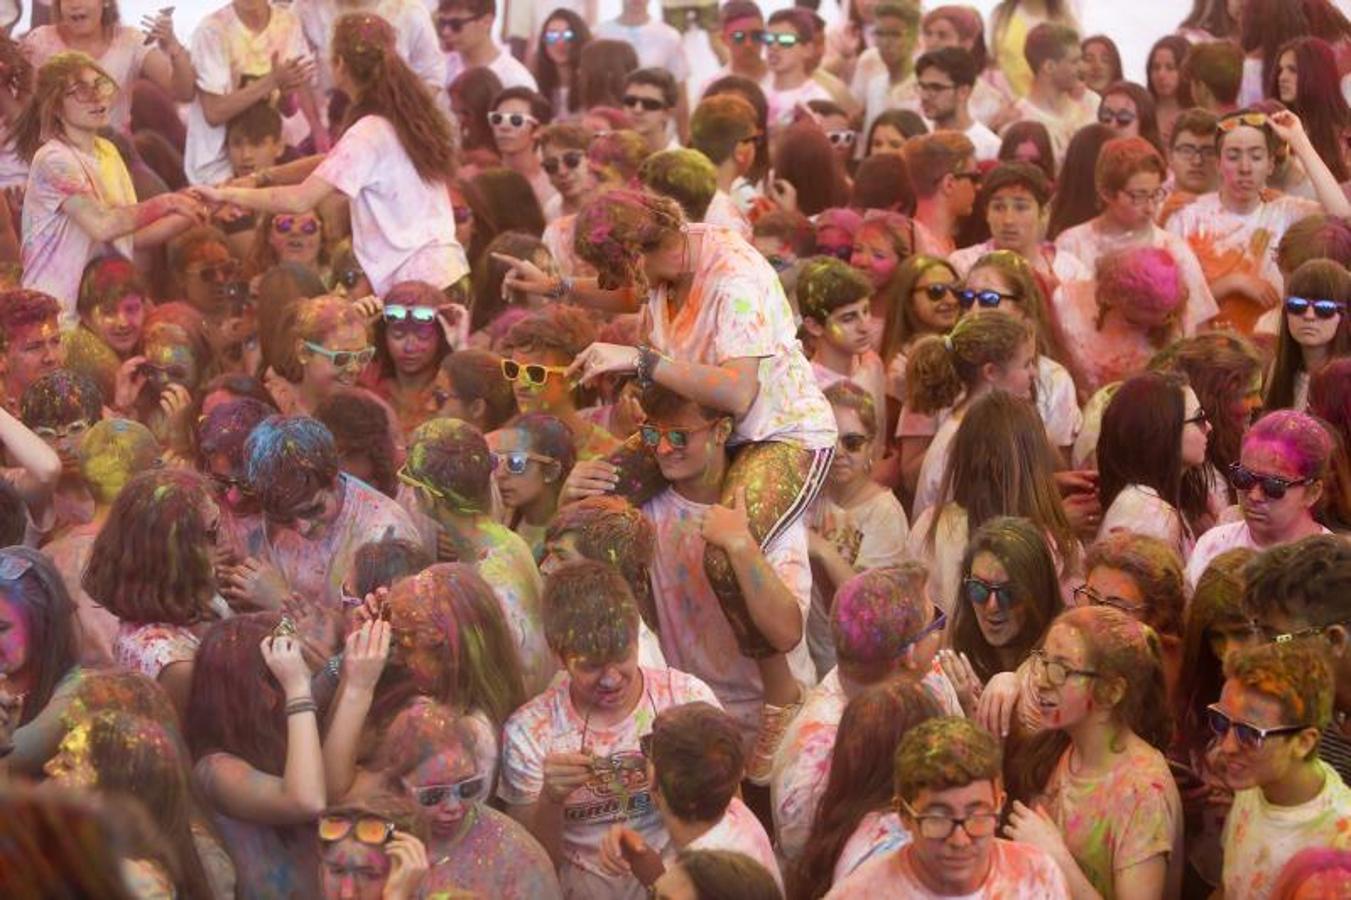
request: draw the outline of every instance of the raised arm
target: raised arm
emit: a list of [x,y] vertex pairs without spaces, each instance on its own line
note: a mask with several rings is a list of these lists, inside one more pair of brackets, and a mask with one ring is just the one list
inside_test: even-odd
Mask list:
[[342,666],[342,675],[323,742],[324,773],[328,796],[336,800],[344,797],[351,788],[357,773],[356,761],[360,737],[374,697],[374,692],[389,653],[391,630],[388,622],[377,619],[365,623],[347,637]]
[[1351,204],[1330,170],[1310,141],[1298,116],[1286,109],[1268,116],[1268,121],[1278,137],[1287,142],[1305,170],[1318,200],[1328,214],[1340,217],[1351,216]]

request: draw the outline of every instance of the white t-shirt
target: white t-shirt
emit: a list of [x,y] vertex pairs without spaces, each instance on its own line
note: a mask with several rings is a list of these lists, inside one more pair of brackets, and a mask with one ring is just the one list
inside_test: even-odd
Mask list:
[[1321,760],[1317,764],[1325,779],[1323,789],[1311,801],[1295,806],[1276,806],[1267,801],[1260,788],[1250,788],[1236,792],[1223,831],[1223,896],[1250,900],[1266,900],[1287,861],[1295,854],[1307,848],[1325,848],[1345,850],[1351,847],[1351,792],[1334,769]]
[[860,866],[826,895],[827,900],[877,900],[881,898],[905,898],[909,900],[1068,900],[1070,893],[1065,877],[1055,862],[1047,853],[1033,846],[996,838],[993,842],[991,867],[987,878],[977,891],[959,897],[931,892],[915,874],[904,848],[872,859]]
[[809,451],[835,447],[837,435],[833,412],[821,393],[797,337],[797,327],[777,273],[752,245],[732,231],[693,223],[686,228],[692,246],[698,242],[693,285],[683,305],[675,312],[667,310],[668,288],[663,285],[653,291],[645,312],[651,326],[651,345],[670,357],[706,365],[719,365],[733,358],[759,357],[759,390],[749,410],[737,420],[730,445],[777,440]]
[[382,295],[400,281],[421,280],[439,289],[452,285],[469,271],[464,250],[457,241],[451,201],[445,185],[423,181],[403,147],[393,126],[383,115],[366,115],[348,128],[314,173],[350,199],[354,253],[377,295]]
[[[499,46],[497,55],[485,66],[497,76],[504,89],[512,87],[525,87],[531,90],[538,90],[537,82],[532,72],[509,52],[505,49]],[[457,52],[444,54],[445,74],[444,83],[447,87],[469,68],[461,54]]]
[[1073,378],[1065,367],[1048,356],[1040,354],[1037,364],[1035,405],[1044,425],[1050,442],[1056,447],[1068,447],[1072,445],[1083,421]]
[[[309,50],[300,21],[292,11],[284,6],[271,5],[269,24],[260,32],[253,32],[240,21],[232,4],[227,4],[201,21],[191,40],[191,57],[197,73],[197,90],[223,96],[240,89],[243,77],[264,77],[271,69],[273,55],[282,59],[309,58]],[[184,168],[191,184],[216,184],[230,178],[232,173],[225,150],[226,125],[209,125],[199,97],[191,103],[188,113]]]
[[[961,576],[961,563],[969,541],[969,518],[965,509],[955,502],[946,502],[941,505],[931,505],[916,518],[908,539],[908,551],[910,558],[923,562],[928,571],[929,598],[952,616],[956,607],[958,586]],[[932,546],[928,538],[935,515],[939,517]]]
[[1063,164],[1069,143],[1077,131],[1085,126],[1096,122],[1101,97],[1090,89],[1086,89],[1080,98],[1070,97],[1070,103],[1062,114],[1033,103],[1029,97],[1020,98],[1014,105],[1016,116],[1014,121],[1033,121],[1042,123],[1048,131],[1058,167]]
[[[723,707],[737,720],[749,744],[758,726],[764,699],[763,685],[755,662],[741,653],[735,636],[705,571],[702,523],[709,506],[682,498],[674,489],[667,489],[642,507],[642,512],[654,524],[656,550],[650,573],[658,618],[662,651],[669,665],[697,676],[716,693]],[[805,624],[810,599],[811,577],[805,521],[799,519],[763,551],[771,568],[796,599]],[[815,675],[804,637],[786,656],[794,676],[805,685],[814,685]]]
[[[117,83],[119,90],[113,101],[111,113],[111,125],[114,130],[125,132],[130,131],[130,113],[133,82],[141,76],[144,61],[155,45],[146,45],[144,34],[135,28],[123,25],[114,27],[112,37],[105,52],[94,61]],[[56,25],[44,25],[29,31],[19,43],[24,54],[36,69],[56,54],[70,49],[61,38]]]
[[916,521],[926,509],[947,499],[940,495],[942,480],[950,455],[951,447],[961,423],[965,409],[960,414],[956,412],[946,417],[939,425],[925,453],[919,474],[911,512]]
[[331,48],[334,25],[339,17],[349,12],[362,11],[376,14],[394,28],[398,54],[435,95],[446,85],[446,56],[442,50],[429,9],[421,0],[380,0],[367,4],[343,4],[344,8],[339,9],[340,0],[294,0],[291,8],[300,21],[305,38],[318,63],[318,88],[322,95],[334,88],[331,69]]
[[[653,802],[646,767],[639,746],[639,737],[651,732],[655,718],[662,710],[698,700],[719,706],[713,692],[701,680],[679,671],[639,668],[643,679],[643,695],[632,713],[620,724],[603,728],[572,705],[569,677],[559,677],[549,688],[516,711],[505,724],[499,798],[510,806],[530,805],[540,798],[544,781],[544,760],[549,754],[587,752],[625,764],[614,777],[595,776],[568,796],[563,804],[562,855],[569,864],[602,875],[598,857],[600,842],[612,824],[623,822],[640,833],[649,846],[662,853],[670,840]],[[563,872],[565,896],[568,888],[566,867]]]
[[[31,165],[22,208],[22,287],[47,293],[62,303],[62,324],[74,324],[80,282],[85,265],[105,247],[80,227],[64,208],[68,198],[83,194],[110,207],[135,205],[136,197],[129,173],[113,143],[96,137],[91,155],[59,139],[46,141],[37,151]],[[129,260],[133,253],[133,236],[129,233],[111,242],[112,248]]]
[[1001,138],[987,126],[977,119],[973,119],[972,125],[963,132],[975,147],[975,159],[979,162],[992,161],[997,159],[1002,143]]
[[761,82],[761,87],[765,94],[769,109],[768,123],[771,128],[784,127],[793,123],[795,107],[813,100],[834,100],[829,92],[816,80],[809,77],[798,87],[784,90],[774,89],[772,73]]
[[840,852],[832,875],[832,885],[841,882],[863,864],[884,854],[891,853],[911,842],[911,835],[901,822],[898,814],[892,810],[871,811],[865,814]]
[[[770,873],[781,891],[783,887],[782,876],[769,838],[762,824],[739,797],[733,797],[724,815],[714,827],[689,843],[683,851],[722,850],[744,854],[759,863]],[[668,861],[668,866],[674,862],[673,853]]]
[[634,46],[641,68],[660,68],[669,71],[679,85],[689,77],[690,70],[680,32],[660,19],[654,18],[641,25],[632,26],[623,24],[616,20],[605,21],[596,26],[593,32],[595,38],[619,41]]
[[1237,108],[1244,108],[1255,104],[1264,99],[1265,95],[1265,89],[1263,75],[1263,59],[1259,56],[1246,56],[1243,61],[1242,76],[1237,99]]
[[1180,512],[1149,486],[1131,484],[1123,488],[1116,496],[1103,516],[1098,533],[1099,540],[1116,531],[1126,531],[1159,539],[1175,550],[1181,559],[1186,560],[1190,557],[1195,541]]
[[[1194,587],[1215,557],[1231,549],[1244,548],[1251,549],[1259,552],[1268,548],[1256,542],[1245,520],[1241,519],[1225,524],[1216,524],[1198,538],[1187,564],[1186,572],[1189,583]],[[1320,534],[1331,534],[1328,530],[1320,526]]]
[[752,227],[748,219],[732,199],[728,193],[719,189],[715,193],[705,213],[704,222],[713,226],[726,228],[740,234],[743,238],[750,240],[752,236]]

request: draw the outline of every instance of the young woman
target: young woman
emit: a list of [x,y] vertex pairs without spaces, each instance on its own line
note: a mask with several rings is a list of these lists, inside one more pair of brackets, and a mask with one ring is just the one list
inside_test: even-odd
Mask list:
[[999,162],[1019,162],[1036,166],[1043,172],[1049,185],[1056,183],[1056,159],[1049,132],[1043,123],[1030,121],[1020,121],[1012,124],[1004,132],[998,157]]
[[1083,82],[1085,86],[1101,95],[1112,85],[1124,80],[1120,51],[1114,41],[1106,35],[1094,35],[1084,38],[1081,42],[1083,66]]
[[467,421],[485,435],[496,430],[517,413],[512,384],[502,377],[501,360],[497,355],[486,350],[471,348],[450,353],[442,360],[431,389],[432,410],[435,415]]
[[1238,7],[1238,40],[1245,54],[1241,84],[1237,100],[1239,106],[1246,106],[1260,102],[1265,95],[1264,89],[1272,80],[1273,73],[1277,68],[1278,50],[1289,41],[1313,33],[1305,9],[1308,4],[1302,2],[1287,3],[1282,0],[1239,0],[1229,5]]
[[299,377],[294,399],[299,411],[309,414],[337,388],[356,386],[362,373],[374,357],[376,350],[369,342],[365,316],[346,299],[328,295],[301,300],[296,309],[290,330],[293,337],[292,352],[298,368]]
[[[530,261],[546,273],[553,274],[566,270],[556,264],[556,258],[540,238],[515,229],[499,233],[486,247],[474,281],[474,300],[470,311],[469,346],[488,348],[498,345],[510,328],[508,313],[539,309],[548,302],[548,298],[528,295],[503,289],[503,281],[512,268],[496,259],[494,254]],[[558,248],[573,258],[570,241],[568,246]],[[580,269],[571,274],[583,274]]]
[[457,284],[469,272],[463,249],[455,238],[455,225],[448,185],[455,173],[454,148],[450,126],[418,78],[396,52],[394,28],[376,15],[356,13],[342,16],[335,26],[332,44],[334,84],[353,99],[342,136],[328,154],[250,176],[255,188],[196,188],[208,200],[261,211],[297,215],[312,210],[337,190],[351,201],[353,249],[376,293],[382,295],[399,281],[421,280],[443,291]]
[[555,114],[555,121],[577,117],[584,109],[578,87],[578,70],[583,48],[592,40],[591,32],[585,20],[576,11],[561,6],[550,14],[540,34],[533,62],[533,71],[540,93],[550,101]]
[[1351,110],[1341,89],[1337,56],[1329,40],[1322,37],[1310,36],[1297,38],[1279,47],[1273,72],[1269,73],[1266,94],[1284,104],[1304,122],[1311,143],[1338,182],[1347,181],[1348,173],[1346,142],[1348,130],[1351,126]]
[[519,417],[496,434],[494,444],[494,478],[511,526],[530,546],[537,563],[543,559],[545,533],[558,507],[561,488],[576,461],[573,433],[559,418],[543,413],[531,413]]
[[235,864],[240,895],[317,895],[317,846],[311,824],[325,809],[325,783],[316,708],[310,692],[310,669],[290,621],[274,611],[242,615],[217,623],[206,632],[198,649],[184,729],[195,759],[194,778]]
[[[494,71],[486,67],[480,66],[466,69],[448,86],[447,92],[453,114],[461,129],[461,149],[466,154],[486,155],[489,160],[498,159],[493,133],[488,121],[488,117],[496,97],[503,89],[502,83]],[[460,242],[462,246],[468,246],[461,235]]]
[[60,574],[44,555],[23,547],[0,548],[0,646],[0,672],[9,688],[23,695],[17,725],[11,736],[12,750],[5,760],[11,773],[36,777],[54,753],[65,730],[62,720],[74,689],[78,686],[82,672],[79,666],[74,607]]
[[203,479],[188,469],[144,473],[127,484],[119,494],[94,545],[81,584],[92,599],[118,617],[122,623],[113,649],[117,663],[157,681],[169,694],[180,714],[187,709],[194,659],[204,627],[229,612],[217,595],[213,564],[220,513]]
[[1164,153],[1165,145],[1161,137],[1153,96],[1146,88],[1134,82],[1121,81],[1109,85],[1103,92],[1097,115],[1098,122],[1112,129],[1115,137],[1141,137],[1149,141],[1160,153]]
[[899,155],[906,140],[917,135],[927,133],[928,129],[920,115],[912,110],[892,109],[879,114],[869,128],[864,146],[866,155],[887,154]]
[[1310,375],[1332,360],[1351,355],[1351,277],[1344,266],[1329,260],[1313,260],[1303,265],[1289,278],[1274,363],[1268,376],[1264,409],[1289,408],[1303,412],[1307,408]]
[[45,292],[62,302],[64,319],[74,321],[80,280],[85,265],[104,244],[111,244],[121,256],[131,260],[134,247],[155,247],[198,221],[199,205],[185,195],[167,193],[137,204],[129,173],[113,144],[97,135],[111,120],[111,103],[118,90],[116,82],[87,55],[68,51],[56,54],[38,70],[33,95],[12,127],[13,148],[31,165],[24,197],[22,258],[24,287]]
[[[487,247],[499,236],[509,231],[519,231],[539,238],[543,233],[546,225],[543,210],[529,181],[517,171],[502,166],[485,169],[460,182],[460,189],[471,215],[473,226],[472,236],[467,246],[469,258],[478,271],[482,269]],[[634,132],[626,132],[630,136],[637,138]]]
[[1113,396],[1104,413],[1097,445],[1100,503],[1105,512],[1098,532],[1101,538],[1118,529],[1156,536],[1177,552],[1183,560],[1189,559],[1195,542],[1194,523],[1207,513],[1205,488],[1200,469],[1206,462],[1206,446],[1210,423],[1195,394],[1181,375],[1147,373],[1129,378]]
[[1190,45],[1185,37],[1174,34],[1164,36],[1152,46],[1146,62],[1146,86],[1154,101],[1159,134],[1165,146],[1172,146],[1171,139],[1174,123],[1182,110],[1193,106],[1189,80],[1184,75],[1183,64]]
[[254,234],[254,239],[248,258],[247,271],[258,276],[280,262],[288,262],[305,267],[322,279],[328,279],[328,258],[324,219],[316,212],[310,211],[301,214],[269,213],[261,217]]
[[868,688],[848,703],[842,715],[831,756],[830,774],[815,813],[805,852],[789,878],[789,892],[792,897],[819,898],[828,893],[831,886],[868,860],[902,846],[911,838],[893,808],[896,749],[902,737],[917,724],[942,714],[935,700],[920,684],[898,679]]
[[1192,10],[1179,26],[1178,33],[1193,43],[1208,42],[1233,38],[1237,35],[1238,26],[1237,19],[1231,9],[1240,5],[1237,0],[1193,0]]
[[320,849],[317,872],[319,893],[314,896],[327,900],[345,900],[352,897],[379,897],[383,900],[412,900],[420,896],[431,864],[426,846],[427,822],[420,808],[407,793],[382,790],[352,801],[330,805],[319,819],[317,833]]
[[811,218],[826,209],[845,206],[850,200],[850,181],[825,132],[813,122],[792,123],[781,132],[773,147],[774,192],[778,192],[780,180],[792,187],[793,201],[782,198],[779,205],[791,207]]
[[971,533],[993,518],[1004,516],[1023,516],[1040,528],[1051,545],[1061,579],[1067,583],[1079,572],[1080,548],[1055,486],[1054,475],[1058,461],[1033,406],[1005,392],[993,392],[974,402],[958,428],[938,492],[947,501],[930,507],[917,517],[909,541],[910,555],[927,563],[933,600],[948,610],[959,602],[960,566]]
[[450,350],[447,333],[453,331],[449,321],[452,316],[457,320],[463,316],[464,310],[451,308],[444,294],[429,284],[415,281],[396,284],[384,295],[382,312],[374,327],[375,367],[379,377],[372,388],[395,410],[400,428],[406,435],[427,418],[431,385],[442,360]]
[[942,411],[951,410],[933,432],[933,438],[923,450],[923,460],[918,469],[912,513],[915,519],[931,506],[948,499],[940,494],[940,483],[948,461],[951,443],[966,412],[978,399],[997,388],[1025,400],[1032,400],[1037,360],[1035,335],[1029,324],[999,310],[961,319],[944,337],[930,336],[922,339],[911,351],[906,371],[907,406],[898,431],[902,439],[902,472],[906,473],[907,439],[917,444],[921,439],[909,437],[915,431],[906,420],[907,411],[937,418]]
[[[1220,307],[1220,315],[1212,325],[1251,334],[1262,312],[1279,305],[1283,279],[1276,263],[1275,249],[1293,222],[1322,210],[1335,216],[1351,216],[1351,203],[1310,141],[1298,117],[1286,110],[1268,115],[1252,108],[1224,116],[1219,122],[1216,145],[1219,156],[1220,185],[1217,192],[1204,195],[1171,215],[1166,228],[1187,241],[1200,263],[1207,282]],[[1284,194],[1268,201],[1263,194],[1283,141],[1305,169],[1319,202]]]
[[1098,123],[1082,127],[1069,142],[1059,176],[1054,182],[1057,187],[1051,202],[1047,227],[1047,239],[1055,241],[1061,233],[1091,220],[1098,214],[1100,207],[1096,186],[1096,170],[1098,158],[1104,145],[1118,135],[1113,128]]
[[1134,897],[1178,896],[1183,868],[1181,802],[1163,753],[1171,734],[1171,712],[1167,704],[1157,638],[1148,627],[1111,607],[1095,606],[1063,612],[1051,626],[1041,647],[1033,652],[1031,670],[1042,721],[1048,732],[1032,741],[1026,754],[1014,753],[1005,761],[1013,803],[1008,836],[1050,852],[1071,885],[1073,896]]

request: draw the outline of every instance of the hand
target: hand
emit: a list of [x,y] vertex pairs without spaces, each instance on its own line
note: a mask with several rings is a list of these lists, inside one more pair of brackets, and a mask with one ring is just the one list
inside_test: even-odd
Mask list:
[[516,290],[543,296],[552,295],[560,283],[558,279],[550,276],[532,262],[499,253],[493,253],[492,257],[495,261],[507,265],[509,269],[503,280],[504,290]]
[[1096,494],[1098,485],[1098,474],[1096,470],[1066,470],[1054,472],[1053,476],[1056,486],[1063,498],[1078,493],[1089,493]]
[[364,624],[357,630],[347,636],[342,666],[344,681],[353,688],[364,691],[373,691],[384,669],[389,654],[392,632],[390,624],[377,618]]
[[829,540],[814,529],[808,529],[808,542],[809,558],[815,561],[819,560],[828,552],[834,549]]
[[284,578],[275,567],[250,556],[233,569],[227,572],[221,586],[221,593],[235,611],[279,610],[290,593],[290,589]]
[[272,67],[268,76],[272,79],[274,87],[284,93],[288,93],[309,84],[315,72],[315,64],[312,59],[297,57],[282,59],[279,54],[274,53],[271,59]]
[[1281,292],[1270,282],[1259,276],[1235,272],[1216,282],[1216,286],[1222,288],[1214,292],[1218,294],[1236,293],[1260,305],[1265,309],[1274,308],[1282,302]]
[[201,224],[208,219],[207,211],[203,208],[202,201],[190,192],[183,192],[159,195],[164,207],[163,215],[178,214],[190,219],[195,223]]
[[195,185],[188,191],[202,202],[217,205],[222,205],[227,204],[223,188],[207,185]]
[[978,704],[983,691],[983,686],[970,661],[964,652],[958,652],[951,649],[941,649],[938,654],[938,661],[943,672],[955,690],[964,713],[969,718],[975,718],[978,708]]
[[590,754],[561,752],[548,754],[544,760],[542,795],[554,804],[562,804],[572,792],[586,783],[592,776],[591,766],[593,758]]
[[370,321],[378,320],[383,314],[383,305],[381,299],[374,295],[370,295],[353,301],[354,307],[362,317]]
[[301,641],[295,637],[274,637],[270,635],[259,644],[265,663],[282,687],[288,699],[300,696],[308,696],[310,691],[310,672],[301,651]]
[[425,845],[413,835],[396,830],[383,849],[391,861],[391,868],[381,895],[382,900],[412,900],[419,896],[419,890],[429,871],[430,867]]
[[350,610],[349,623],[349,629],[354,631],[371,622],[383,620],[387,621],[386,608],[389,591],[387,587],[378,587],[373,592],[366,594],[361,603]]
[[979,697],[975,718],[986,730],[999,737],[1007,737],[1010,731],[1014,714],[1021,691],[1020,679],[1016,672],[1003,672],[995,675],[986,683]]
[[1062,835],[1058,828],[1040,805],[1035,808],[1030,807],[1020,801],[1014,800],[1005,833],[1009,839],[1034,846],[1046,852],[1058,861],[1064,858],[1068,852]]
[[628,373],[636,370],[640,352],[636,347],[598,342],[594,342],[578,355],[566,373],[567,378],[585,384],[601,375],[609,373]]
[[138,355],[130,358],[122,363],[116,374],[113,404],[114,410],[129,414],[148,379],[148,374],[139,368],[148,361],[144,356]]
[[193,400],[191,393],[184,385],[177,383],[168,383],[161,393],[158,405],[171,427],[176,426],[179,419],[192,404]]
[[438,308],[438,321],[441,327],[444,338],[452,351],[466,348],[469,344],[470,322],[470,312],[463,304],[455,303],[449,303]]
[[311,652],[314,658],[327,659],[337,652],[342,643],[344,621],[341,613],[325,605],[313,602],[296,592],[292,592],[283,599],[282,610],[285,615],[292,619],[305,649]]
[[1292,150],[1303,143],[1308,143],[1308,138],[1301,120],[1294,112],[1286,109],[1267,115],[1268,124],[1281,140],[1291,145]]
[[607,460],[598,459],[576,463],[564,484],[560,494],[560,506],[582,498],[612,493],[618,483],[618,468]]
[[745,488],[741,487],[736,490],[730,507],[715,504],[706,512],[701,531],[706,542],[729,553],[755,544],[751,534],[746,509]]
[[162,50],[169,53],[182,46],[175,34],[173,27],[173,7],[162,8],[155,16],[146,15],[142,20],[141,28],[145,33],[145,40],[147,44],[154,42]]
[[637,832],[623,824],[615,824],[603,835],[599,850],[599,860],[602,870],[613,876],[624,876],[631,873],[631,868],[624,854],[624,846],[628,845],[635,852],[641,852],[646,846],[641,836]]
[[633,435],[646,420],[646,415],[635,392],[631,390],[623,390],[615,401],[611,419],[610,431],[622,441]]

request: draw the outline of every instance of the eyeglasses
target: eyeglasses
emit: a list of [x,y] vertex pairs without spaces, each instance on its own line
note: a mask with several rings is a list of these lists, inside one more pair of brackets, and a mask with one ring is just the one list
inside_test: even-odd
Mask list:
[[544,385],[551,375],[564,376],[567,371],[567,367],[553,366],[538,364],[522,364],[509,359],[502,359],[501,364],[501,370],[505,378],[509,381],[519,381],[527,385],[538,386]]
[[491,112],[488,116],[489,124],[497,128],[507,123],[513,128],[520,128],[527,124],[535,126],[540,123],[534,116],[524,113],[511,113]]
[[791,33],[780,33],[764,32],[762,39],[763,43],[768,47],[772,47],[776,45],[786,48],[792,48],[802,43],[802,39],[798,35]]
[[63,439],[77,439],[83,435],[90,429],[91,423],[81,418],[63,427],[57,428],[46,426],[37,426],[32,429],[33,433],[47,441],[51,441]]
[[247,479],[241,476],[234,476],[209,473],[209,477],[221,495],[232,489],[246,495],[252,494],[252,489]]
[[318,835],[321,842],[330,843],[342,840],[351,835],[360,843],[376,846],[382,846],[391,838],[396,830],[394,823],[379,817],[368,815],[361,815],[353,817],[333,815],[324,815],[319,820]]
[[671,448],[681,450],[688,448],[691,436],[709,430],[722,419],[718,419],[700,426],[692,427],[665,428],[654,425],[644,425],[639,428],[641,440],[647,446],[654,449],[658,448],[664,437]]
[[974,813],[961,817],[916,812],[906,800],[899,800],[900,804],[908,815],[918,823],[918,830],[921,837],[931,840],[945,840],[951,836],[959,825],[968,836],[973,839],[989,837],[994,834],[998,826],[999,816],[997,811]]
[[239,275],[241,268],[240,262],[232,258],[195,267],[191,267],[186,270],[189,274],[195,274],[203,280],[208,282],[217,284],[232,281]]
[[1137,206],[1159,204],[1167,197],[1168,191],[1161,187],[1152,191],[1142,190],[1123,190],[1119,192],[1126,196],[1132,204]]
[[419,805],[426,808],[436,807],[448,799],[454,799],[460,802],[468,802],[480,795],[487,779],[482,776],[474,776],[456,783],[440,785],[430,785],[413,789],[414,796]]
[[1015,602],[1011,583],[994,584],[973,576],[967,576],[963,582],[963,594],[967,602],[973,605],[984,605],[993,595],[1000,609],[1005,610],[1009,609]]
[[1044,649],[1038,649],[1031,652],[1033,676],[1038,678],[1042,673],[1051,685],[1057,687],[1063,686],[1068,680],[1070,676],[1077,676],[1087,678],[1095,678],[1100,676],[1098,672],[1091,670],[1073,668],[1060,661],[1050,659]]
[[1215,158],[1217,154],[1216,148],[1212,146],[1201,146],[1190,144],[1179,144],[1173,148],[1173,152],[1185,161],[1192,163],[1202,160]]
[[1211,730],[1218,739],[1223,739],[1232,729],[1240,747],[1250,750],[1260,749],[1268,737],[1294,734],[1317,726],[1307,725],[1283,726],[1271,728],[1263,728],[1234,719],[1222,710],[1215,703],[1207,707],[1208,721]]
[[913,646],[934,633],[942,632],[945,628],[947,623],[947,614],[940,608],[935,606],[934,618],[923,628],[913,636],[902,641],[902,646]]
[[330,364],[339,369],[362,368],[369,364],[375,353],[374,347],[366,347],[358,351],[338,350],[331,350],[311,341],[306,340],[302,344],[312,352],[320,354],[329,360]]
[[832,146],[855,146],[858,136],[856,132],[852,130],[835,130],[827,132],[827,137]]
[[556,175],[564,167],[571,170],[577,169],[585,158],[585,154],[578,150],[569,150],[559,155],[544,158],[541,163],[542,168],[550,175]]
[[575,40],[576,34],[570,29],[562,31],[546,32],[542,36],[545,44],[550,45],[561,43],[570,43]]
[[1125,128],[1137,119],[1137,115],[1135,111],[1128,109],[1113,110],[1104,106],[1099,109],[1097,116],[1098,123],[1111,126],[1114,122],[1118,127]]
[[1183,426],[1190,424],[1202,427],[1206,425],[1209,421],[1209,414],[1202,408],[1198,408],[1197,412],[1190,417],[1183,419]]
[[116,82],[105,76],[100,76],[91,82],[77,81],[66,91],[66,97],[71,97],[80,102],[90,103],[109,99],[117,93],[118,88]]
[[969,309],[978,303],[984,309],[996,309],[1005,301],[1021,301],[1021,297],[1011,294],[1007,294],[991,289],[977,291],[969,289],[962,289],[955,292],[960,306],[964,309]]
[[668,108],[666,103],[662,100],[656,98],[644,97],[633,95],[625,95],[622,99],[623,106],[630,109],[634,109],[640,107],[646,111],[656,111]]
[[1257,473],[1236,462],[1229,465],[1228,472],[1230,481],[1236,490],[1243,492],[1251,490],[1254,485],[1260,485],[1263,494],[1270,500],[1281,500],[1290,488],[1309,484],[1316,480],[1315,478],[1288,479],[1282,477]]
[[411,323],[417,325],[431,325],[436,323],[438,318],[437,310],[433,307],[421,306],[411,306],[400,304],[391,304],[384,307],[382,313],[385,322],[391,324]]
[[1123,598],[1113,595],[1104,595],[1088,585],[1083,585],[1073,588],[1073,594],[1077,604],[1083,606],[1109,606],[1133,616],[1138,616],[1147,610],[1147,606],[1131,603]]
[[510,475],[519,476],[524,474],[527,470],[529,462],[534,461],[544,464],[550,464],[556,462],[554,458],[533,452],[516,450],[490,454],[494,473],[501,471],[504,467]]
[[750,43],[761,44],[765,43],[764,36],[766,32],[762,30],[733,30],[728,36],[731,43],[739,45]]
[[288,234],[294,229],[306,235],[315,235],[320,229],[320,223],[316,218],[310,217],[303,218],[286,215],[274,217],[273,224],[273,230],[281,234]]
[[946,296],[951,295],[956,299],[960,300],[960,289],[956,284],[931,284],[920,288],[916,288],[916,292],[922,292],[926,293],[929,300],[936,303],[941,301]]
[[1222,133],[1227,133],[1241,126],[1246,126],[1256,128],[1263,128],[1268,127],[1268,119],[1266,114],[1258,112],[1248,112],[1228,115],[1220,119],[1217,124],[1217,132]]
[[948,84],[932,82],[921,82],[916,83],[920,93],[936,94],[957,88],[957,84]]
[[480,18],[480,16],[456,17],[448,16],[436,16],[436,23],[439,29],[447,29],[454,33],[459,33],[465,25]]
[[1279,633],[1257,626],[1255,622],[1253,627],[1260,631],[1265,639],[1271,643],[1283,644],[1304,638],[1319,635],[1331,628],[1347,625],[1351,620],[1342,620],[1319,625],[1311,626],[1284,633]]
[[1318,319],[1331,319],[1342,313],[1345,308],[1346,304],[1339,301],[1328,299],[1312,299],[1295,296],[1285,298],[1285,312],[1294,316],[1304,316],[1310,308]]
[[847,433],[839,435],[839,443],[848,453],[857,453],[864,450],[870,446],[873,439],[864,434],[856,433]]

